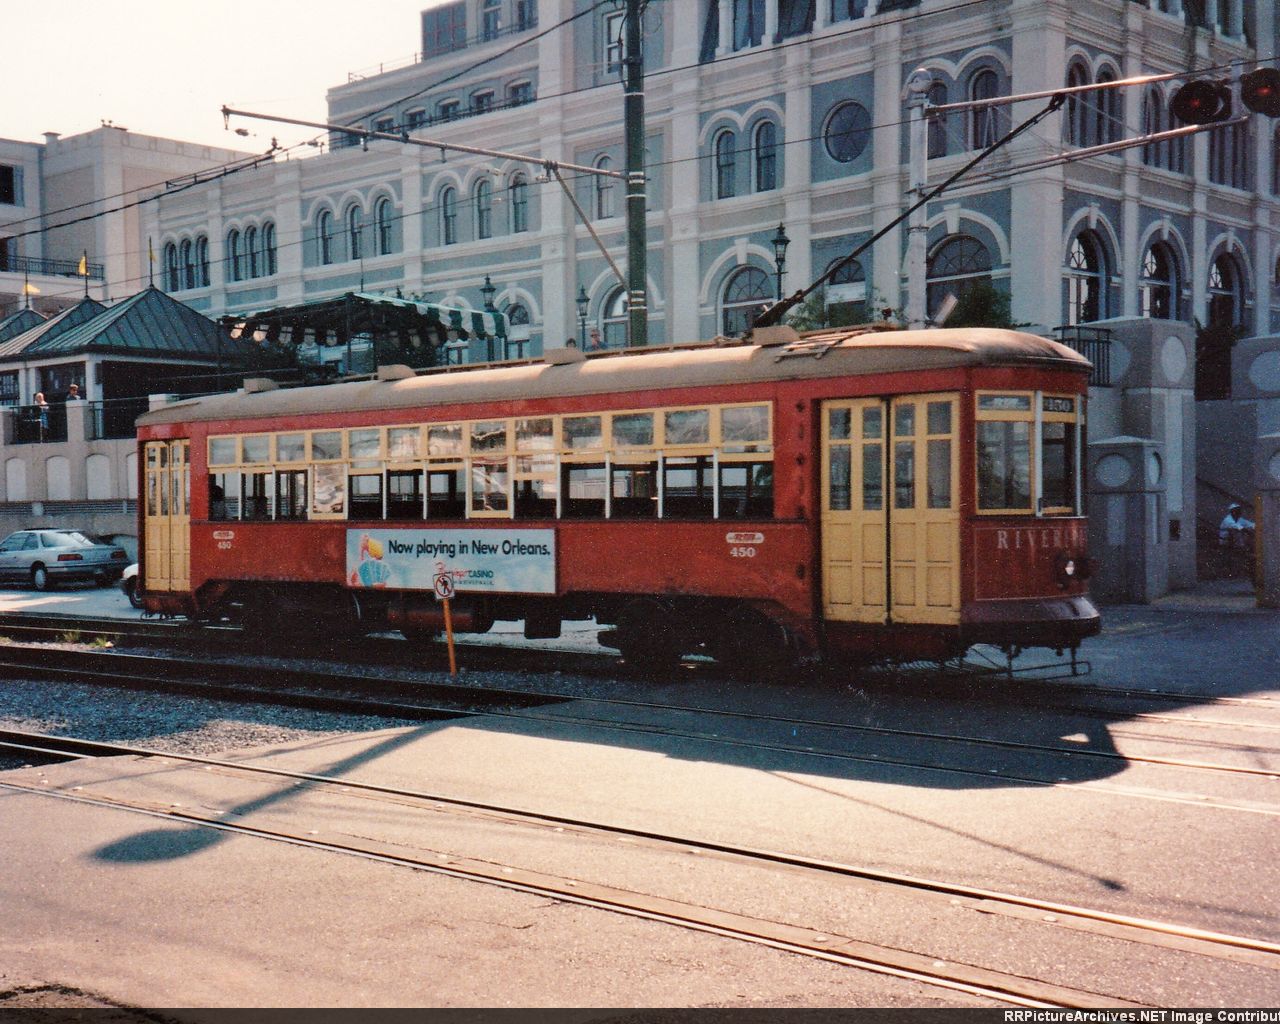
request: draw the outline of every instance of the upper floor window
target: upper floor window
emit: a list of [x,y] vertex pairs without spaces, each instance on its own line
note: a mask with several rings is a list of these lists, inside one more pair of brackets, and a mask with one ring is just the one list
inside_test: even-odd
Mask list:
[[841,163],[851,163],[864,152],[871,139],[871,118],[865,107],[855,101],[844,101],[835,106],[828,116],[824,131],[824,140],[827,151],[832,158]]
[[392,253],[392,208],[390,198],[382,197],[375,206],[375,228],[379,255],[386,255]]
[[969,235],[953,235],[943,241],[934,251],[927,262],[926,285],[927,310],[931,318],[935,314],[948,294],[954,294],[958,299],[975,287],[990,284],[992,279],[992,257],[984,244]]
[[[946,114],[930,116],[927,123],[927,157],[931,159],[945,157],[948,150],[947,123]],[[941,106],[949,103],[947,83],[935,79],[928,92],[928,102],[930,106]]]
[[181,286],[179,272],[178,252],[175,243],[168,243],[164,248],[164,259],[166,290],[171,292],[178,291]]
[[[994,144],[1004,132],[1003,108],[994,106],[979,106],[970,110],[970,149],[985,149]],[[999,95],[999,79],[995,71],[988,67],[977,72],[970,81],[969,96],[971,102],[992,99]]]
[[1140,285],[1140,312],[1143,317],[1161,319],[1180,319],[1179,304],[1181,285],[1177,259],[1168,243],[1158,241],[1151,244],[1144,256],[1141,270],[1142,278]]
[[857,19],[866,15],[869,0],[831,0],[832,16],[832,22]]
[[455,119],[460,115],[461,105],[459,100],[455,99],[441,100],[437,106],[438,116],[441,120],[447,121]]
[[626,290],[618,287],[608,297],[601,307],[601,325],[603,333],[601,348],[626,348],[629,314]]
[[451,245],[457,243],[456,206],[456,190],[451,187],[445,187],[440,194],[441,230],[442,245]]
[[507,91],[508,104],[513,106],[525,104],[531,102],[533,98],[532,82],[523,81],[509,85]]
[[0,164],[0,204],[11,205],[23,205],[22,192],[22,167]]
[[474,194],[476,218],[476,238],[485,239],[492,237],[492,184],[487,180],[481,180],[476,184]]
[[429,57],[461,49],[466,46],[466,0],[459,0],[453,3],[422,12],[423,38],[423,56]]
[[[1067,94],[1063,118],[1063,132],[1064,140],[1067,144],[1082,147],[1088,145],[1089,131],[1091,124],[1090,111],[1092,105],[1089,92],[1076,92]],[[1080,60],[1074,60],[1069,67],[1066,79],[1066,86],[1071,89],[1080,88],[1091,84],[1091,77],[1088,67]]]
[[483,0],[481,11],[481,37],[483,41],[493,40],[499,36],[501,29],[501,14],[502,0]]
[[741,267],[726,282],[722,307],[722,331],[725,336],[739,336],[749,329],[764,308],[774,296],[769,286],[768,276],[762,271],[754,267]]
[[395,127],[395,122],[394,117],[388,116],[384,116],[376,119],[373,123],[373,130],[377,132],[388,133],[392,132]]
[[193,259],[193,248],[190,239],[184,239],[180,247],[180,262],[182,270],[182,276],[183,286],[188,289],[196,288],[196,269]]
[[513,233],[519,233],[527,231],[529,227],[528,208],[528,182],[522,175],[516,175],[511,180],[509,187],[509,195],[511,214],[511,229]]
[[621,72],[624,56],[625,34],[625,12],[618,11],[606,13],[603,24],[604,52],[604,60],[606,71],[610,73]]
[[327,210],[320,212],[317,222],[318,255],[321,264],[326,265],[333,263],[333,218],[331,213]]
[[736,51],[760,45],[763,39],[765,16],[765,0],[731,0],[733,7],[733,49]]
[[207,235],[196,238],[196,261],[199,274],[199,287],[208,287],[211,281],[210,274],[209,247]]
[[863,322],[866,314],[866,293],[865,270],[858,260],[847,260],[840,257],[827,266],[828,277],[824,286],[824,301],[827,313],[827,322],[834,327]]
[[1238,325],[1244,323],[1245,307],[1244,275],[1236,258],[1231,253],[1222,253],[1214,259],[1211,266],[1208,281],[1209,302],[1208,317],[1210,325]]
[[514,12],[515,30],[522,31],[537,26],[537,11],[536,0],[514,0]]
[[248,279],[259,277],[259,254],[257,248],[258,238],[257,229],[251,226],[244,231],[244,246]]
[[363,227],[360,207],[352,205],[347,212],[346,219],[348,238],[348,247],[349,259],[358,260],[363,257],[362,238]]
[[[1101,144],[1119,141],[1123,124],[1120,89],[1113,87],[1100,89],[1094,93],[1095,113],[1095,129],[1092,137],[1096,143]],[[1105,68],[1098,74],[1097,83],[1104,86],[1116,82],[1116,75],[1113,69]]]
[[736,196],[736,135],[731,131],[725,130],[717,134],[714,144],[715,174],[715,198],[720,199]]
[[1067,270],[1067,323],[1073,325],[1105,319],[1109,315],[1108,306],[1109,276],[1105,250],[1098,235],[1090,229],[1079,233],[1072,241],[1068,251]]
[[228,233],[226,243],[227,258],[230,268],[231,281],[239,281],[243,279],[244,270],[241,243],[241,236],[238,230],[233,229]]
[[1249,124],[1245,122],[1215,129],[1209,133],[1209,179],[1213,183],[1241,189],[1249,188],[1249,166]]
[[276,229],[273,222],[267,222],[262,228],[264,273],[269,276],[275,275],[277,271],[277,254]]
[[493,90],[482,90],[473,94],[471,98],[472,111],[479,113],[492,109],[494,101],[494,94]]
[[764,121],[756,129],[754,142],[755,172],[755,185],[758,192],[774,190],[777,186],[777,160],[776,125],[770,121]]
[[812,32],[815,11],[812,0],[778,0],[778,39],[785,39]]
[[[616,215],[614,207],[614,178],[598,174],[595,178],[595,209],[596,219],[606,219]],[[610,170],[612,161],[608,156],[601,156],[595,163],[595,167],[600,170]]]
[[422,127],[426,121],[426,111],[420,108],[414,110],[408,111],[405,116],[406,126],[407,130],[415,130]]

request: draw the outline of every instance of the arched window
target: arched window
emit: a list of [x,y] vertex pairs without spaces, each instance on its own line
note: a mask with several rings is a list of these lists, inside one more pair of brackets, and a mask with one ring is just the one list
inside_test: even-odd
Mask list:
[[210,283],[209,249],[207,236],[202,235],[196,239],[196,259],[199,275],[199,287],[208,287]]
[[1159,319],[1180,319],[1180,296],[1181,286],[1179,269],[1176,257],[1172,249],[1166,242],[1152,242],[1143,257],[1140,288],[1140,314],[1145,317]]
[[277,256],[276,229],[273,222],[268,221],[262,228],[263,243],[263,272],[268,276],[274,276],[277,271]]
[[[1004,118],[1002,113],[1003,107],[975,107],[970,112],[970,149],[986,149],[996,142],[1004,132]],[[994,98],[999,95],[999,79],[995,71],[989,68],[985,68],[973,74],[969,84],[969,97],[971,101],[980,101]]]
[[392,252],[393,234],[392,227],[393,221],[391,199],[384,197],[377,202],[375,209],[375,226],[378,254],[387,255]]
[[824,287],[824,298],[827,314],[827,323],[833,326],[843,326],[864,322],[866,318],[866,295],[865,270],[858,260],[843,262],[845,257],[839,257],[827,266],[827,274],[839,265],[839,269],[828,279]]
[[932,318],[948,294],[953,294],[958,298],[977,285],[991,283],[992,260],[989,251],[980,241],[968,235],[955,235],[943,240],[935,249],[927,264],[927,311]]
[[181,286],[179,274],[179,266],[177,246],[173,243],[167,243],[164,248],[164,259],[166,290],[170,292],[178,291]]
[[715,137],[714,146],[715,180],[715,198],[720,199],[736,196],[736,135],[732,131],[724,130]]
[[[615,216],[614,201],[614,179],[606,176],[595,176],[595,211],[596,219],[605,219]],[[612,162],[608,156],[600,156],[593,165],[600,170],[610,170]]]
[[1208,321],[1211,326],[1231,325],[1243,324],[1245,313],[1245,299],[1244,276],[1239,262],[1232,254],[1224,252],[1217,256],[1211,265],[1208,282],[1209,301],[1208,310]]
[[[1165,130],[1165,115],[1163,93],[1159,86],[1153,84],[1145,90],[1142,103],[1142,113],[1143,135],[1151,135]],[[1142,162],[1148,166],[1167,167],[1168,143],[1148,143],[1142,147]]]
[[755,188],[757,192],[770,191],[777,187],[777,166],[776,125],[770,121],[763,121],[755,130],[754,148]]
[[442,244],[447,245],[457,244],[458,239],[457,235],[456,190],[452,187],[446,187],[441,191],[439,203],[441,218],[441,234]]
[[[1093,93],[1094,99],[1095,127],[1092,140],[1098,144],[1120,141],[1122,127],[1121,98],[1120,89],[1112,87],[1099,90]],[[1116,75],[1113,69],[1105,68],[1099,74],[1096,81],[1100,84],[1116,82]]]
[[[943,157],[947,155],[948,144],[946,115],[929,117],[927,127],[927,155],[930,159]],[[930,87],[928,94],[928,103],[932,106],[941,106],[948,103],[948,85],[944,82],[935,80]]]
[[183,239],[180,248],[180,259],[183,287],[187,289],[196,288],[196,269],[193,260],[192,242],[188,239]]
[[618,287],[609,296],[601,307],[601,343],[603,348],[625,348],[627,344],[628,323],[629,313],[626,290]]
[[524,305],[517,303],[511,303],[504,311],[506,316],[508,328],[505,357],[509,359],[522,358],[527,355],[526,349],[531,334],[530,327],[531,321],[529,311]]
[[1216,129],[1209,133],[1209,179],[1214,183],[1242,189],[1248,188],[1249,179],[1249,127],[1247,122]]
[[747,331],[773,297],[768,275],[756,267],[742,267],[733,273],[726,283],[722,310],[722,333],[728,337],[739,336]]
[[228,233],[226,244],[227,259],[230,269],[230,275],[233,282],[242,280],[244,271],[241,244],[241,236],[238,230],[233,229]]
[[327,265],[333,263],[333,215],[326,209],[320,213],[317,220],[317,234],[320,264]]
[[358,260],[363,256],[362,237],[363,224],[362,219],[362,212],[358,206],[352,205],[348,210],[346,216],[346,223],[348,239],[348,252],[350,260]]
[[1109,277],[1104,249],[1098,235],[1089,229],[1076,234],[1069,247],[1066,266],[1067,294],[1066,323],[1072,325],[1105,319],[1108,315],[1108,287]]
[[[1082,147],[1089,145],[1090,112],[1092,105],[1089,93],[1068,93],[1063,118],[1063,137],[1066,144]],[[1067,88],[1078,88],[1091,84],[1091,75],[1086,65],[1081,60],[1074,60],[1068,68],[1066,83]]]
[[247,276],[251,279],[259,276],[259,254],[257,248],[258,237],[256,228],[251,226],[245,230],[243,242],[246,260]]
[[528,231],[529,227],[528,200],[528,183],[524,175],[513,175],[509,185],[509,196],[511,215],[511,229],[513,233],[520,233]]
[[492,184],[486,179],[481,179],[475,186],[474,195],[476,222],[476,238],[481,239],[487,239],[492,237]]

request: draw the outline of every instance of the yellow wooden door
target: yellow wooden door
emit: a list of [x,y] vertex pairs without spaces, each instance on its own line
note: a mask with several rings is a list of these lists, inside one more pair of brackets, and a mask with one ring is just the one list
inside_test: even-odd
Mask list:
[[189,583],[189,442],[185,440],[149,442],[145,445],[144,589],[157,592],[188,589]]
[[891,435],[892,485],[889,538],[891,595],[889,614],[892,622],[946,624],[960,621],[958,475],[958,396],[930,394],[894,398],[889,406],[889,426]]
[[879,399],[824,402],[822,413],[822,550],[824,615],[829,620],[877,623],[886,622],[887,606],[885,479],[885,404]]

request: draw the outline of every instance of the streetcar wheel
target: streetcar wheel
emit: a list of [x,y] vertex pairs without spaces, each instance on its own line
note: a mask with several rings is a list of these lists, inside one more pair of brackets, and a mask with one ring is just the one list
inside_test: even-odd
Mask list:
[[795,662],[795,652],[786,629],[774,620],[752,608],[742,607],[732,611],[719,622],[716,634],[707,645],[713,657],[728,669],[735,671],[758,670],[776,671],[784,669]]
[[670,671],[678,665],[682,653],[674,630],[671,612],[655,600],[636,601],[625,608],[619,618],[616,643],[625,662],[647,671]]
[[47,568],[41,564],[35,564],[31,570],[31,584],[34,589],[38,591],[47,591],[53,589],[53,582],[50,577]]

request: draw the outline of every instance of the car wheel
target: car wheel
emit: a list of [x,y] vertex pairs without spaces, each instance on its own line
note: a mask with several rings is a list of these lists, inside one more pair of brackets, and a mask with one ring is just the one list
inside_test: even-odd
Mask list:
[[53,583],[45,566],[41,564],[35,564],[31,570],[31,583],[34,589],[38,591],[46,591],[53,588]]
[[136,576],[126,581],[124,585],[124,591],[132,606],[139,609],[143,607],[143,601],[138,589],[138,580]]

